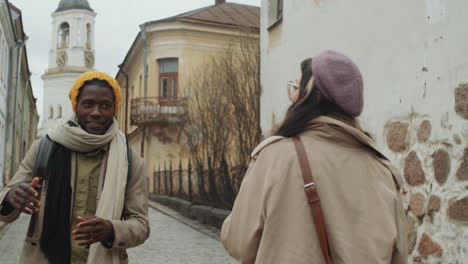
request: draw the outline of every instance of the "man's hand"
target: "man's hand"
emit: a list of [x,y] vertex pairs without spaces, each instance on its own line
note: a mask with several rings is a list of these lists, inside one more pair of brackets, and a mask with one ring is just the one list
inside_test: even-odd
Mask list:
[[25,183],[21,184],[14,188],[10,190],[5,198],[5,202],[7,202],[10,206],[27,214],[31,215],[39,211],[40,204],[38,192],[34,188],[38,185],[40,180],[37,177],[32,180],[31,184],[27,184]]
[[94,243],[104,241],[114,241],[114,231],[113,226],[110,221],[94,216],[86,218],[78,217],[77,218],[80,222],[72,232],[73,240],[83,241],[78,243],[79,246],[83,246],[87,247]]

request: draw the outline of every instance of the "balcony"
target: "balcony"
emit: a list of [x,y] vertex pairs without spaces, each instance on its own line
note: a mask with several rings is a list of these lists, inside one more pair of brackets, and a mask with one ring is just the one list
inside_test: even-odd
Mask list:
[[131,125],[158,124],[156,123],[166,124],[181,125],[186,122],[187,106],[188,100],[184,97],[148,97],[144,98],[140,98],[132,99],[131,104]]

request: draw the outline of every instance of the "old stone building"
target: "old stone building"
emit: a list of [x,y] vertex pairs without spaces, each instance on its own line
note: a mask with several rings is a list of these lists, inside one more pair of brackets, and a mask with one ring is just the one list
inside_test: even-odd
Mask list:
[[[204,67],[203,63],[204,59],[217,51],[224,50],[228,48],[232,40],[239,37],[240,28],[248,29],[248,38],[259,39],[259,7],[238,4],[217,0],[214,5],[202,8],[164,19],[148,22],[141,25],[141,29],[125,58],[116,77],[124,92],[125,96],[118,119],[124,131],[128,133],[132,146],[145,158],[150,175],[166,162],[168,169],[171,162],[175,169],[181,160],[185,168],[190,158],[183,129],[186,121],[185,114],[191,110],[187,107],[191,92],[189,85],[189,79],[193,77],[193,70]],[[152,176],[150,182],[151,190],[154,186]]]
[[[10,22],[3,24],[4,30],[7,34],[8,59],[1,69],[8,72],[5,82],[6,86],[6,111],[5,142],[2,151],[3,157],[0,155],[4,165],[3,172],[3,182],[6,183],[10,180],[33,141],[36,139],[36,131],[39,118],[36,107],[36,100],[34,97],[30,79],[31,74],[28,64],[28,58],[26,44],[28,38],[25,33],[23,27],[21,10],[16,7],[7,1],[1,1],[2,18],[2,22],[10,20]],[[8,6],[10,10],[3,10]],[[9,16],[3,18],[4,14]]]
[[0,1],[0,63],[2,66],[0,69],[0,188],[3,183],[4,157],[6,134],[7,106],[8,84],[11,67],[13,66],[10,59],[10,52],[15,44],[15,36],[12,18],[9,3],[6,1]]
[[459,10],[468,10],[468,3],[462,0],[448,1],[393,1],[383,3],[369,0],[357,2],[343,1],[263,0],[261,20],[262,73],[261,125],[265,134],[271,133],[271,129],[281,121],[289,104],[286,94],[286,85],[289,80],[294,80],[300,71],[299,65],[302,60],[313,56],[326,49],[338,50],[350,56],[359,66],[364,78],[365,104],[361,121],[385,150],[391,160],[398,166],[406,181],[404,188],[404,200],[410,220],[410,249],[408,258],[410,263],[465,263],[468,259],[468,163],[468,120],[468,38],[468,17]]

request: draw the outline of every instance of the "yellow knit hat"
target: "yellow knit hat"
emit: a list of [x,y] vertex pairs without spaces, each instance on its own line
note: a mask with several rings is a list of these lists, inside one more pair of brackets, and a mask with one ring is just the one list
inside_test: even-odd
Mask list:
[[77,102],[77,98],[79,93],[80,87],[81,89],[85,82],[90,81],[95,79],[102,80],[106,81],[112,88],[115,96],[115,115],[117,115],[121,101],[122,97],[121,89],[117,81],[113,78],[107,74],[102,72],[96,71],[91,71],[83,74],[77,78],[70,91],[69,95],[72,105],[74,113],[76,112]]

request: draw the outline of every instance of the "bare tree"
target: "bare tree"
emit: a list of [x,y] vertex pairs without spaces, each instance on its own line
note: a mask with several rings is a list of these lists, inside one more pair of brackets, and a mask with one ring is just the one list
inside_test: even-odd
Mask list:
[[235,194],[242,180],[243,175],[248,165],[250,153],[259,141],[261,136],[259,121],[259,104],[260,92],[259,71],[260,59],[258,38],[252,38],[244,31],[240,31],[239,36],[231,41],[227,48],[214,53],[203,62],[203,66],[193,70],[192,76],[189,82],[191,93],[188,109],[187,125],[185,131],[188,137],[188,144],[196,168],[209,168],[205,173],[203,169],[197,170],[198,178],[200,196],[208,194],[211,201],[232,204]]

